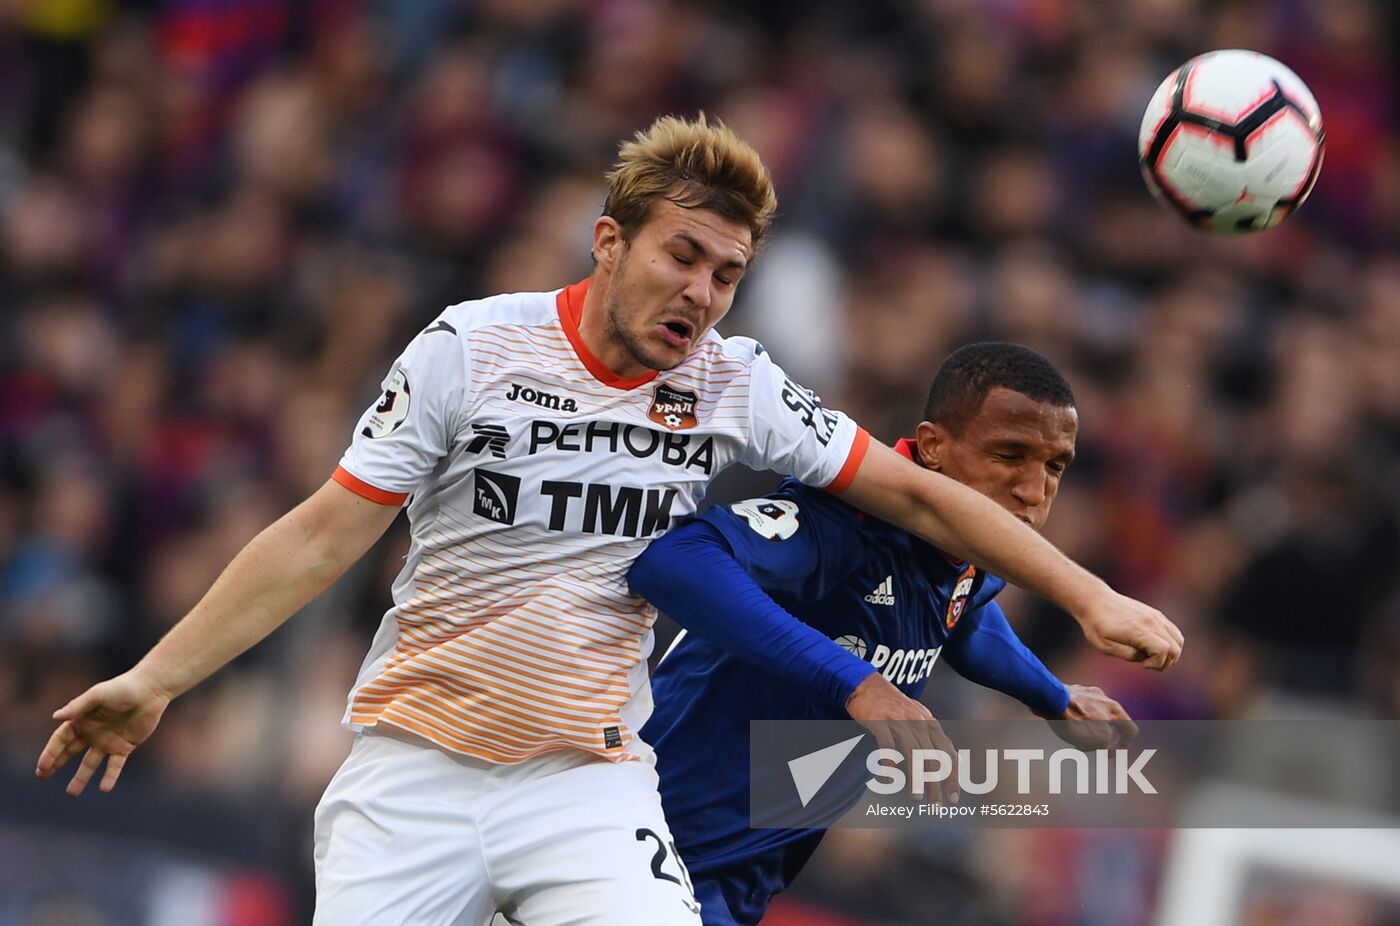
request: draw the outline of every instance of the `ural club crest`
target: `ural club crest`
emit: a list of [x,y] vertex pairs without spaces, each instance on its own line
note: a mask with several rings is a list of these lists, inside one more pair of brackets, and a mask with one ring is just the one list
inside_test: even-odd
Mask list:
[[945,617],[945,627],[950,631],[954,628],[966,609],[967,604],[971,595],[977,573],[977,567],[969,564],[959,576],[954,586]]
[[698,424],[695,411],[698,398],[695,393],[677,390],[667,385],[659,385],[656,390],[648,414],[648,418],[672,431],[694,428]]

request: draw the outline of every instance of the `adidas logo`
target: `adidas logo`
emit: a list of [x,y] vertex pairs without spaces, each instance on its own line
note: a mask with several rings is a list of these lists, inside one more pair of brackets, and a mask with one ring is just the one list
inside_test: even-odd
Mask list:
[[867,603],[890,606],[894,605],[893,586],[893,578],[890,574],[871,592],[863,597]]

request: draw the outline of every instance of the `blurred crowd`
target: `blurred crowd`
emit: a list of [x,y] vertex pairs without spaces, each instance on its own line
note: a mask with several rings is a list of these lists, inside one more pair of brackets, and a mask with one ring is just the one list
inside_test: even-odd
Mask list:
[[[26,773],[50,729],[49,713],[98,678],[126,668],[190,607],[243,542],[326,479],[398,350],[444,305],[495,292],[553,289],[588,275],[590,231],[617,143],[664,112],[718,115],[758,147],[779,185],[779,224],[721,331],[757,336],[792,374],[889,442],[912,431],[936,364],[961,343],[992,337],[1026,342],[1055,360],[1077,391],[1080,448],[1046,533],[1124,591],[1158,604],[1188,634],[1180,666],[1161,677],[1087,654],[1067,617],[1009,592],[1012,621],[1065,678],[1100,684],[1141,717],[1241,717],[1300,702],[1400,719],[1400,16],[1384,0],[909,0],[728,2],[709,0],[3,0],[0,4],[0,755],[0,769]],[[336,720],[407,544],[402,522],[363,563],[272,639],[178,703],[124,777],[218,800],[258,799],[309,826],[310,809],[349,745]],[[1065,833],[974,834],[927,843],[881,832],[836,835],[774,922],[889,923],[1017,923],[1058,926],[1146,922],[1160,846],[1154,838],[1088,840]],[[1327,123],[1327,157],[1312,199],[1282,227],[1253,238],[1207,237],[1151,201],[1134,163],[1138,120],[1156,83],[1188,56],[1222,46],[1259,49],[1286,61],[1313,89]],[[1067,892],[1045,858],[1086,858],[1087,871],[1116,877]],[[934,697],[975,710],[976,693],[941,685]],[[769,484],[745,475],[728,492]]]

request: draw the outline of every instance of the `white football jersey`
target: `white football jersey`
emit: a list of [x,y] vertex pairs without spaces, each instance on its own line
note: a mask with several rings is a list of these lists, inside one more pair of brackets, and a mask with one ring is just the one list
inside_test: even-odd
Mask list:
[[811,392],[792,382],[754,340],[708,334],[685,362],[673,370],[621,380],[590,353],[577,332],[587,281],[556,292],[502,295],[452,306],[413,340],[388,373],[380,400],[365,412],[333,478],[349,489],[383,504],[408,504],[412,543],[388,610],[350,696],[345,721],[357,729],[384,723],[412,732],[447,750],[498,763],[514,763],[553,749],[576,748],[618,761],[648,754],[635,735],[652,710],[646,660],[651,651],[654,608],[628,591],[625,573],[647,542],[694,512],[711,478],[734,461],[795,476],[807,484],[840,490],[849,484],[869,443],[868,435],[841,413],[825,409]]

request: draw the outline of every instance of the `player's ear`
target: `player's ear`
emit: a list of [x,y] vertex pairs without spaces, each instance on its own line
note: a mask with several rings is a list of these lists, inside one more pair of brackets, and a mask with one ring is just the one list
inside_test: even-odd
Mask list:
[[916,428],[916,444],[923,466],[935,471],[942,471],[942,455],[945,451],[950,435],[946,428],[940,424],[923,420]]
[[593,238],[592,255],[599,266],[610,271],[614,268],[626,244],[620,224],[610,216],[603,215],[595,222]]

